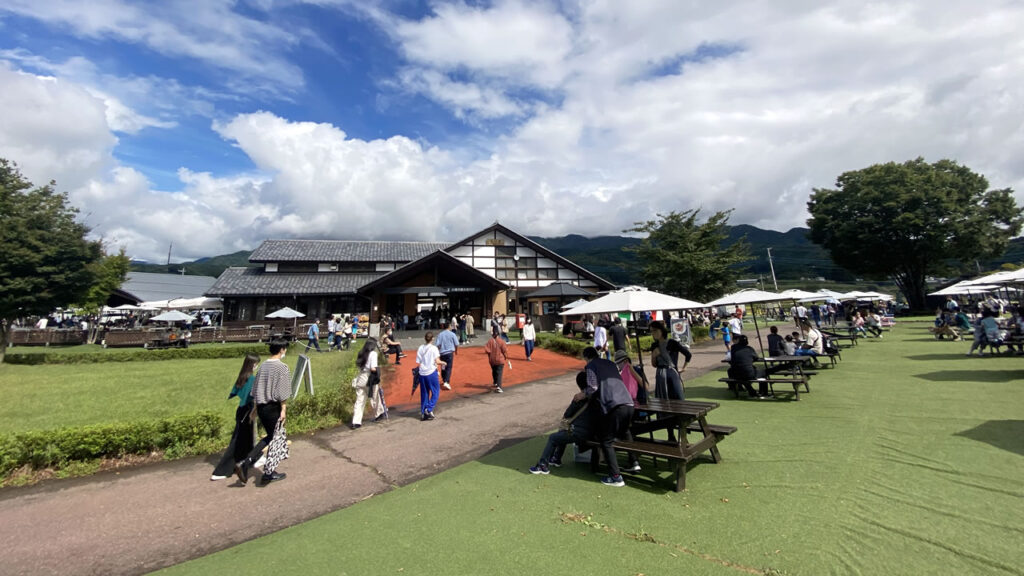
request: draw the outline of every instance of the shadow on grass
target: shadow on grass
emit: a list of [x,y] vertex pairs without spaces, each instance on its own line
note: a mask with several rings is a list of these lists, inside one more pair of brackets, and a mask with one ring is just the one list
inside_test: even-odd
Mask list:
[[973,428],[953,434],[986,443],[998,448],[1024,456],[1024,420],[990,420]]
[[1001,383],[1021,380],[1024,376],[1024,371],[1018,370],[948,370],[915,375],[917,378],[937,382],[970,382]]
[[905,356],[906,359],[922,361],[941,361],[966,359],[964,352],[951,352],[949,353],[944,353],[912,355]]

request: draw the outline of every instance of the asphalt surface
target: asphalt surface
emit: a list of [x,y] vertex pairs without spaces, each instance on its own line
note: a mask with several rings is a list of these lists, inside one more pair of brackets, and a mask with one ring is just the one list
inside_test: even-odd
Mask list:
[[[146,465],[125,471],[102,473],[84,478],[46,481],[36,486],[0,489],[0,574],[119,575],[140,574],[196,558],[314,518],[553,430],[575,389],[574,374],[584,363],[578,362],[562,375],[508,386],[504,394],[494,394],[481,387],[443,396],[434,421],[420,422],[417,406],[392,407],[389,421],[352,431],[344,426],[294,438],[290,457],[278,469],[289,476],[283,481],[259,488],[252,479],[246,486],[232,478],[215,482],[208,480],[219,455]],[[693,348],[694,356],[684,380],[719,367],[725,350],[718,341]]]

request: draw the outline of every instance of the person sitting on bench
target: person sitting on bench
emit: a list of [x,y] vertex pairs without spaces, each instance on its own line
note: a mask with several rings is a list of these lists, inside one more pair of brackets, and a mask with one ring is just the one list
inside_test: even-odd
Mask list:
[[[549,467],[561,467],[562,459],[566,446],[570,443],[584,444],[591,440],[596,440],[596,432],[603,416],[596,401],[591,401],[588,397],[578,401],[574,398],[565,411],[558,431],[549,436],[545,447],[536,465],[529,468],[530,474],[549,474]],[[587,380],[585,371],[580,371],[576,377],[576,382],[581,392],[587,388]]]
[[395,353],[395,365],[400,365],[400,359],[406,355],[403,352],[401,343],[393,339],[393,330],[389,327],[386,331],[381,343],[386,347],[385,351],[385,355]]
[[755,350],[751,347],[747,335],[736,335],[731,351],[730,364],[728,371],[728,378],[739,380],[741,385],[745,388],[751,398],[766,398],[768,394],[768,383],[764,381],[759,383],[760,391],[755,391],[750,381],[756,380],[758,376],[754,363],[760,359]]

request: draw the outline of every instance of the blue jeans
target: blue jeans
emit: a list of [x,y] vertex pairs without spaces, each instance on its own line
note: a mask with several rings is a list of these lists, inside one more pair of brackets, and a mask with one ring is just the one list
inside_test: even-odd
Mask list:
[[446,366],[442,369],[441,381],[450,383],[450,379],[453,366],[454,356],[454,352],[449,353],[442,353],[440,356],[440,360],[446,363]]
[[531,358],[532,353],[535,345],[535,341],[531,340],[524,340],[524,346],[527,359]]
[[319,339],[314,337],[309,337],[304,351],[308,351],[311,347],[315,347],[318,352],[322,352],[319,346]]
[[438,372],[436,370],[428,375],[420,375],[421,409],[421,413],[433,412],[436,406],[440,390],[440,385]]
[[583,442],[589,439],[586,435],[577,435],[565,430],[559,430],[549,436],[545,447],[540,458],[539,463],[547,465],[552,459],[560,461],[564,453],[566,446],[571,443]]

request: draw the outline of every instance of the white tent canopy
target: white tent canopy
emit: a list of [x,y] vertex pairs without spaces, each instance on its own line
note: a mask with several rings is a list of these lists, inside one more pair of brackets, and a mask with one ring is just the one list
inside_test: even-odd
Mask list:
[[580,315],[625,312],[667,311],[705,308],[705,304],[652,291],[639,287],[629,287],[614,291],[594,300],[572,308],[563,314],[568,315]]
[[973,285],[985,285],[1011,283],[1024,283],[1024,268],[1013,271],[1001,271],[974,279],[965,282],[966,284]]
[[220,298],[197,297],[195,298],[177,298],[173,299],[144,302],[140,304],[141,309],[162,309],[166,310],[185,309],[205,309],[222,308],[223,304]]

